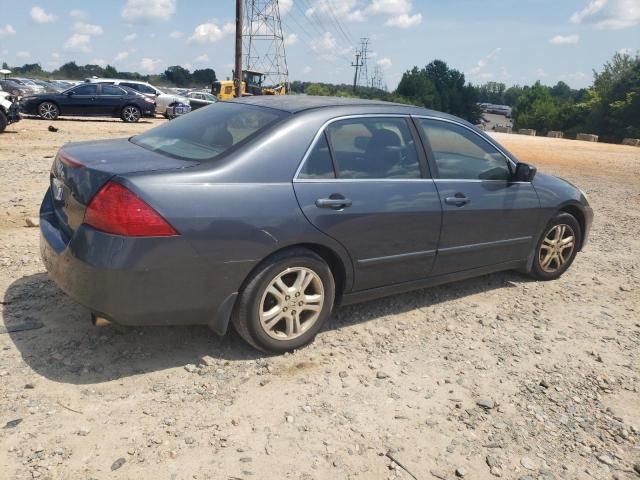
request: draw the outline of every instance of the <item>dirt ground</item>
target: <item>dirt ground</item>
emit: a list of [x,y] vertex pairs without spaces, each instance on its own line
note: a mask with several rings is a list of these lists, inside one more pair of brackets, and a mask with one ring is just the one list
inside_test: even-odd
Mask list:
[[[25,217],[36,216],[55,151],[65,142],[132,135],[162,121],[156,120],[130,125],[117,121],[56,121],[57,132],[48,131],[49,122],[23,119],[0,137],[0,479],[90,479],[455,479],[626,479],[639,478],[640,464],[640,148],[508,135],[495,136],[523,160],[577,184],[588,194],[596,215],[590,243],[565,276],[555,282],[537,283],[515,272],[502,273],[340,309],[311,347],[280,357],[263,356],[248,347],[233,333],[220,339],[203,327],[177,328],[92,327],[88,311],[65,296],[47,277],[38,254],[38,229],[25,227]],[[32,330],[10,331],[21,326]]]

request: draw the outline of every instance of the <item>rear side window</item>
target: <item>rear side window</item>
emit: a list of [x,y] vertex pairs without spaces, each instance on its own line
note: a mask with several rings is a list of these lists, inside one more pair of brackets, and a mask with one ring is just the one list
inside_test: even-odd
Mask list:
[[327,133],[331,144],[338,173],[338,178],[353,179],[408,179],[421,178],[421,172],[416,147],[410,130],[404,118],[365,118],[336,121],[328,126]]
[[303,179],[331,179],[335,178],[335,174],[329,146],[324,132],[322,134],[311,151],[299,173],[298,178]]
[[268,128],[289,114],[279,110],[229,102],[219,102],[208,108],[199,109],[177,119],[163,124],[131,139],[132,143],[140,146],[175,158],[199,161],[209,161],[214,160],[241,143],[249,140],[260,132]]
[[440,178],[447,179],[500,180],[508,181],[511,176],[508,160],[498,150],[478,135],[461,126],[436,120],[419,119],[419,124],[431,148]]
[[110,85],[103,85],[102,87],[102,91],[103,95],[116,96],[121,96],[126,94],[128,92],[126,92],[122,89],[118,87]]

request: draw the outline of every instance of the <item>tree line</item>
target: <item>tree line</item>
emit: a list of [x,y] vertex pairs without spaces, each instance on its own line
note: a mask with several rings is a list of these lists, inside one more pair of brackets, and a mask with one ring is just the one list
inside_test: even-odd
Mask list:
[[[618,142],[626,137],[640,138],[640,56],[617,53],[594,76],[593,84],[587,88],[575,90],[562,81],[553,86],[545,86],[539,81],[530,86],[507,86],[503,83],[489,82],[482,85],[473,85],[467,82],[463,73],[447,65],[444,61],[436,60],[421,68],[416,66],[404,73],[396,90],[392,92],[372,87],[359,87],[354,91],[352,85],[294,81],[289,84],[289,92],[301,94],[367,98],[416,105],[456,115],[476,124],[480,122],[483,114],[477,103],[505,104],[513,107],[514,128],[533,128],[541,134],[554,130],[564,131],[567,137],[581,132],[599,135],[603,141]],[[43,78],[82,79],[94,76],[143,80],[155,84],[182,87],[206,87],[216,80],[215,70],[209,68],[191,71],[180,66],[171,66],[160,75],[142,75],[136,72],[121,72],[110,66],[88,65],[80,66],[72,61],[51,72],[44,71],[38,63],[11,68],[15,74]],[[9,68],[5,62],[2,68]]]
[[50,72],[43,70],[39,63],[26,64],[21,67],[11,67],[4,61],[2,68],[11,70],[13,75],[33,78],[50,79],[81,80],[92,77],[109,78],[116,78],[143,81],[162,86],[185,87],[208,87],[217,79],[215,71],[211,68],[197,69],[192,72],[181,66],[170,66],[162,74],[146,75],[135,72],[118,71],[115,67],[108,65],[104,67],[95,64],[79,65],[72,61],[64,64],[57,69]]

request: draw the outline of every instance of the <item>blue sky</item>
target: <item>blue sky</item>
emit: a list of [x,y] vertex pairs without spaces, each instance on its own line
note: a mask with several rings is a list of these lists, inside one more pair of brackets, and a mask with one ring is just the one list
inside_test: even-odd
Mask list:
[[[403,72],[415,65],[421,66],[438,57],[465,73],[470,81],[477,83],[493,80],[511,84],[529,84],[539,79],[551,85],[562,79],[575,88],[590,85],[593,69],[597,69],[617,51],[637,52],[640,47],[640,0],[280,0],[281,6],[290,79],[349,83],[354,76],[350,64],[358,38],[368,36],[371,40],[370,74],[378,64],[390,89],[394,89]],[[111,64],[122,70],[158,73],[168,66],[178,64],[191,69],[212,67],[220,77],[230,76],[233,60],[234,0],[110,0],[106,1],[46,0],[0,0],[0,60],[13,65],[38,62],[46,69],[52,69],[69,60],[85,63]]]

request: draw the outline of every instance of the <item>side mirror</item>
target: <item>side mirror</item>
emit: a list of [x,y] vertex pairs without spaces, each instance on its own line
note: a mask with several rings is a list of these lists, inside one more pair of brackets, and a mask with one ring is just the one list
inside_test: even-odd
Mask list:
[[514,176],[514,180],[520,182],[531,182],[534,178],[537,171],[536,167],[532,165],[525,163],[521,162],[517,164]]

